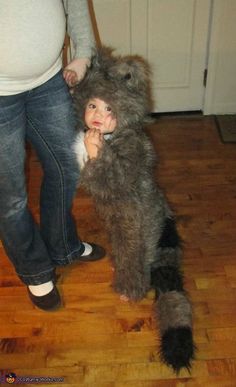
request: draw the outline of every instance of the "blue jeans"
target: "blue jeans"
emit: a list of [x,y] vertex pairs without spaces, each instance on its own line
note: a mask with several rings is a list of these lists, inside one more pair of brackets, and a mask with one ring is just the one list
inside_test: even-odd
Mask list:
[[[26,285],[37,285],[53,279],[56,266],[70,263],[83,253],[84,247],[77,234],[76,226],[71,213],[72,202],[76,189],[78,178],[78,167],[71,146],[75,136],[75,127],[76,119],[72,104],[72,98],[60,72],[44,84],[32,90],[15,95],[7,96],[0,96],[0,237],[8,256],[12,262],[19,277]],[[44,174],[41,188],[40,201],[40,225],[36,224],[28,208],[25,172],[25,140],[30,140],[41,162]]]

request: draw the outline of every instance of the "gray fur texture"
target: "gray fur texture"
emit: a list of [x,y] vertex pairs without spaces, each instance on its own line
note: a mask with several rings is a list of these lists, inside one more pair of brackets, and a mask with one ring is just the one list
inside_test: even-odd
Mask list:
[[192,311],[191,306],[186,297],[183,293],[175,291],[171,291],[166,293],[161,294],[159,298],[158,312],[159,326],[161,334],[165,332],[170,328],[187,327],[191,328],[192,316]]
[[[85,76],[78,86],[75,93],[75,101],[78,117],[78,134],[76,150],[79,163],[80,142],[84,132],[84,112],[86,104],[89,98],[101,98],[110,105],[117,120],[117,128],[105,142],[96,159],[88,160],[85,164],[81,164],[81,177],[80,182],[88,191],[94,199],[97,210],[105,222],[106,229],[110,237],[115,270],[114,289],[132,300],[139,300],[143,298],[151,286],[151,272],[154,267],[157,279],[160,270],[164,267],[172,273],[172,267],[179,269],[181,262],[181,250],[179,244],[175,245],[168,230],[164,232],[168,219],[172,220],[173,216],[168,204],[154,177],[154,169],[156,165],[156,155],[151,142],[144,130],[145,124],[151,121],[148,115],[150,111],[150,72],[148,64],[141,58],[137,56],[115,56],[110,49],[104,48],[97,51],[92,59],[92,63]],[[178,285],[168,292],[172,285],[162,276],[162,286],[155,282],[153,286],[160,296],[160,310],[155,314],[159,317],[161,328],[161,334],[170,327],[186,326],[191,328],[192,319],[190,303],[184,292],[179,292]],[[186,364],[176,366],[169,364],[176,368],[180,368]],[[166,294],[162,294],[163,282]],[[173,347],[173,358],[177,351]]]

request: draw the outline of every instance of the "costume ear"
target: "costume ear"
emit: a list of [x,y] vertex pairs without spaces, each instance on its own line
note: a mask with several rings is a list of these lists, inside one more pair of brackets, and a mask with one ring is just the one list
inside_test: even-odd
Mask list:
[[94,54],[92,55],[91,62],[93,68],[99,71],[107,72],[109,68],[113,65],[115,60],[116,60],[113,54],[114,49],[111,47],[103,46],[94,50]]
[[148,85],[150,76],[150,70],[149,66],[146,61],[142,58],[138,56],[128,56],[123,58],[121,62],[117,65],[117,71],[121,79],[128,89],[136,89],[140,88],[145,87]]

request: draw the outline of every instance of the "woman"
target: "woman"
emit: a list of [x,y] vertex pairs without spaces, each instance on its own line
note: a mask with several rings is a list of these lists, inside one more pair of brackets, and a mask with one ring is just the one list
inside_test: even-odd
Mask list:
[[[52,310],[61,306],[61,299],[54,282],[55,266],[68,264],[76,260],[90,261],[102,258],[106,254],[102,248],[94,244],[82,243],[77,235],[76,226],[71,214],[71,208],[78,178],[78,168],[71,148],[75,135],[75,119],[69,87],[78,82],[83,76],[89,62],[94,41],[88,7],[86,0],[10,0],[0,0],[0,19],[1,31],[0,50],[1,54],[0,70],[0,236],[7,254],[14,266],[17,274],[27,287],[30,298],[37,307],[46,310]],[[41,189],[40,206],[40,227],[36,224],[28,208],[24,169],[25,159],[25,140],[29,140],[36,151],[43,167],[44,175]],[[68,33],[73,41],[75,49],[74,58],[62,72],[61,54],[66,30],[66,17]]]

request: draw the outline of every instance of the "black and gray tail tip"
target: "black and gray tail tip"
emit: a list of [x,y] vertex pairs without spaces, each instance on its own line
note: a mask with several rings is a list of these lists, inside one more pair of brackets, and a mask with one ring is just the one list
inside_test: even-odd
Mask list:
[[191,364],[194,359],[194,356],[196,348],[193,341],[192,331],[190,327],[181,327],[177,328],[169,328],[163,335],[161,339],[160,356],[162,361],[173,369],[177,375],[182,368],[186,368],[190,372],[191,368]]

